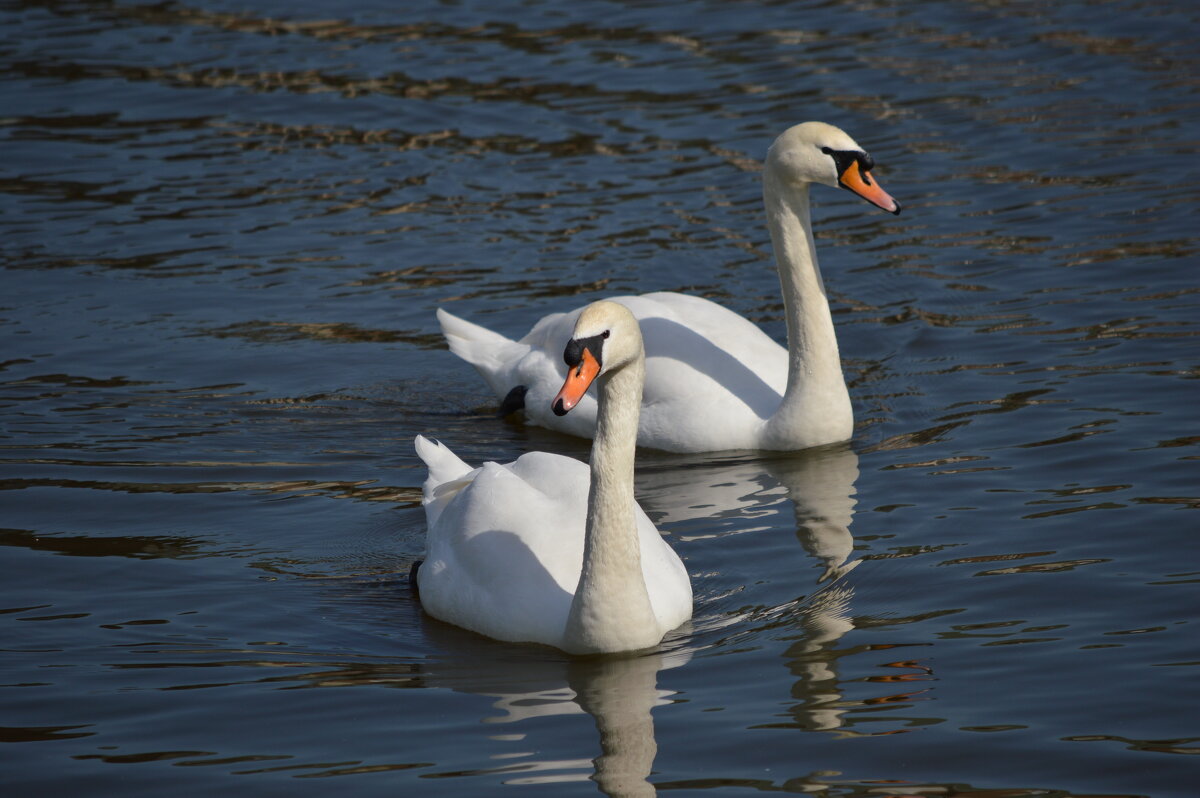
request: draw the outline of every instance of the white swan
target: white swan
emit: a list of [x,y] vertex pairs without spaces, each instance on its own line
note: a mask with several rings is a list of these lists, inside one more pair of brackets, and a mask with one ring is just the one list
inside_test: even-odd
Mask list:
[[[810,224],[809,183],[846,188],[884,210],[898,215],[901,207],[868,174],[874,162],[844,131],[818,121],[795,125],[777,138],[767,153],[762,191],[782,289],[788,329],[788,349],[782,348],[750,321],[706,299],[669,292],[617,297],[640,321],[645,342],[647,373],[638,437],[639,445],[676,452],[696,452],[735,449],[792,450],[847,440],[852,436],[853,416],[842,372],[836,336],[816,256]],[[451,350],[474,366],[503,401],[502,413],[524,407],[528,422],[590,438],[595,424],[595,404],[586,400],[574,414],[561,419],[549,413],[549,403],[565,373],[558,355],[579,311],[545,316],[518,343],[438,309],[438,318]]]
[[444,446],[418,436],[415,448],[430,470],[422,492],[428,526],[425,561],[416,573],[420,600],[429,615],[499,640],[547,644],[575,654],[633,651],[656,645],[666,633],[691,617],[693,595],[685,567],[635,501],[633,484],[635,445],[645,363],[643,345],[636,318],[620,304],[600,301],[586,307],[579,317],[565,352],[569,374],[553,401],[554,413],[565,414],[578,404],[592,381],[597,383],[599,417],[589,467],[572,458],[541,452],[526,453],[510,464],[487,463],[473,470]]

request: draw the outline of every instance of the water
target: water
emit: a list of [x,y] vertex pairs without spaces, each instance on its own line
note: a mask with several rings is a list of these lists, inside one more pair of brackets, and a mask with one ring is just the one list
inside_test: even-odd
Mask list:
[[[0,342],[1,702],[5,795],[373,795],[806,793],[820,795],[1191,795],[1200,779],[1197,398],[1198,12],[1193,3],[363,3],[79,2],[6,3],[0,11]],[[893,218],[842,192],[814,188],[815,229],[859,426],[851,446],[791,455],[639,456],[638,497],[687,564],[696,592],[695,622],[649,657],[596,662],[482,640],[424,617],[405,580],[424,543],[414,434],[436,435],[469,461],[508,460],[533,447],[585,458],[587,443],[492,417],[494,401],[471,369],[444,350],[432,311],[439,306],[514,336],[543,314],[616,293],[672,289],[712,297],[785,335],[759,192],[758,163],[776,133],[806,118],[838,123],[874,154],[882,183],[906,208]]]

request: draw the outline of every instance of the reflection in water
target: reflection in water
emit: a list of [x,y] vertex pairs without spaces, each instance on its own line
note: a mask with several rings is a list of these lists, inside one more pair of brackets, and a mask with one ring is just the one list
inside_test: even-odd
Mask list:
[[423,679],[425,686],[448,687],[457,691],[495,697],[493,706],[500,714],[482,719],[486,724],[517,724],[541,718],[585,712],[593,717],[599,737],[599,754],[594,760],[507,761],[491,772],[507,774],[506,784],[542,784],[593,779],[605,795],[616,797],[655,795],[655,788],[648,782],[657,750],[651,709],[667,704],[673,692],[657,689],[658,671],[682,666],[692,658],[685,651],[657,651],[641,656],[574,658],[540,647],[502,645],[430,619],[425,631],[441,650],[442,662],[430,666]]
[[[847,447],[831,447],[759,458],[748,455],[721,461],[690,459],[645,467],[639,476],[639,492],[643,506],[663,524],[674,522],[677,530],[686,528],[691,521],[702,523],[703,535],[680,535],[684,540],[756,532],[782,522],[766,518],[779,513],[783,500],[791,503],[796,539],[820,572],[810,580],[790,571],[773,581],[785,581],[787,586],[772,593],[796,596],[785,603],[734,611],[731,618],[706,621],[698,611],[697,627],[727,630],[740,623],[737,635],[757,639],[773,633],[788,644],[782,651],[788,673],[795,679],[789,692],[795,703],[787,710],[791,720],[761,724],[755,728],[794,728],[808,731],[835,732],[840,736],[870,736],[892,734],[905,729],[863,732],[851,728],[855,711],[908,702],[923,689],[911,690],[912,684],[929,678],[929,670],[918,662],[902,661],[883,663],[901,672],[852,680],[883,684],[887,693],[864,698],[848,698],[837,665],[839,658],[859,653],[859,648],[838,648],[843,638],[857,627],[850,610],[855,587],[843,578],[863,561],[854,555],[855,542],[850,530],[856,504],[856,482],[859,476],[859,456]],[[750,541],[720,540],[723,548],[754,544]],[[714,521],[725,518],[731,523],[724,528]],[[897,685],[907,688],[902,692],[892,692]]]
[[[818,583],[840,578],[856,566],[860,560],[848,561],[853,552],[853,538],[849,530],[855,506],[855,482],[859,474],[857,454],[849,448],[836,446],[763,457],[705,460],[701,458],[674,458],[662,464],[638,469],[638,491],[643,505],[660,524],[671,525],[695,520],[758,519],[775,511],[775,505],[786,499],[792,503],[798,540],[806,552],[816,559],[822,571]],[[739,533],[756,530],[761,526],[742,526],[734,530]],[[705,527],[717,529],[711,522]]]
[[[847,447],[829,447],[752,460],[742,459],[717,463],[694,461],[670,468],[647,468],[638,476],[645,509],[658,514],[661,523],[679,523],[708,516],[745,519],[767,516],[781,500],[791,501],[797,540],[821,572],[812,582],[797,578],[793,590],[799,597],[780,606],[763,609],[762,616],[770,626],[797,626],[802,634],[784,651],[789,671],[798,678],[792,693],[803,700],[791,710],[798,726],[812,730],[831,730],[844,726],[842,717],[849,707],[839,689],[834,645],[855,626],[849,611],[854,588],[839,580],[862,562],[854,556],[854,540],[850,530],[856,502],[855,483],[859,475],[858,455]],[[824,585],[812,594],[813,586]]]
[[594,717],[599,735],[602,754],[595,760],[595,779],[603,793],[612,796],[642,796],[655,794],[654,788],[647,782],[657,751],[651,709],[664,701],[656,689],[657,674],[663,663],[659,653],[640,658],[576,663],[571,670],[571,683],[580,705]]
[[[859,474],[857,454],[846,447],[807,453],[803,457],[781,458],[767,463],[770,474],[784,486],[793,505],[798,540],[807,553],[814,558],[821,569],[817,584],[835,582],[862,562],[853,558],[854,541],[850,528],[856,502],[855,482]],[[820,731],[839,729],[844,725],[843,715],[849,708],[843,694],[835,665],[837,657],[833,650],[842,637],[854,628],[849,606],[854,590],[848,583],[839,582],[827,586],[805,600],[797,609],[796,623],[803,632],[784,652],[789,671],[798,678],[792,690],[792,695],[802,699],[790,711],[802,728]]]
[[804,549],[817,560],[823,571],[817,582],[836,580],[861,563],[859,559],[849,560],[853,553],[854,541],[850,530],[855,504],[855,482],[859,475],[858,454],[847,448],[834,448],[805,453],[803,457],[781,458],[766,463],[769,473],[785,487],[794,508],[797,536]]
[[838,584],[820,592],[805,606],[797,621],[803,633],[784,653],[789,671],[798,678],[792,694],[802,700],[789,710],[799,727],[810,730],[825,731],[840,729],[845,723],[843,716],[850,708],[840,688],[834,647],[841,638],[855,627],[848,612],[853,590],[849,586]]

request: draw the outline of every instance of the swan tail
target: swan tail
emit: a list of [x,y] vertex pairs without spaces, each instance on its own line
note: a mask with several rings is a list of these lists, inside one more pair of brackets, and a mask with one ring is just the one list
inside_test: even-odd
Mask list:
[[429,474],[427,485],[431,484],[435,485],[461,479],[474,470],[440,441],[433,441],[421,435],[417,435],[414,442],[416,452],[428,468]]
[[437,318],[450,350],[455,354],[472,365],[481,375],[499,398],[505,399],[516,386],[508,383],[512,367],[529,349],[528,345],[519,343],[474,323],[467,321],[439,308],[437,312]]
[[472,468],[440,442],[428,439],[421,435],[417,435],[414,442],[416,452],[428,468],[429,474],[423,486],[422,503],[426,511],[427,524],[431,528],[435,525],[442,512],[449,503],[460,491],[471,483],[474,477]]

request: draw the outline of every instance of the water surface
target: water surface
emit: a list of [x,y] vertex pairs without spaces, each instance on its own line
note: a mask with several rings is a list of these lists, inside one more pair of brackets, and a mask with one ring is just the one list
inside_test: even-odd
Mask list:
[[[0,689],[4,777],[13,795],[270,795],[693,794],[1185,796],[1200,779],[1196,380],[1200,370],[1196,259],[1199,11],[1190,3],[504,3],[108,2],[18,2],[0,8],[0,543]],[[468,461],[510,460],[533,447],[586,458],[587,443],[493,417],[495,402],[472,370],[445,350],[433,314],[438,305],[516,337],[541,315],[618,293],[676,289],[720,300],[783,340],[782,306],[761,209],[758,163],[776,134],[808,118],[839,124],[874,154],[879,178],[906,210],[893,218],[843,192],[814,188],[816,236],[859,426],[849,446],[792,454],[639,455],[638,497],[687,564],[696,592],[695,621],[646,657],[591,661],[483,640],[426,618],[406,585],[425,535],[414,434],[437,436]]]

